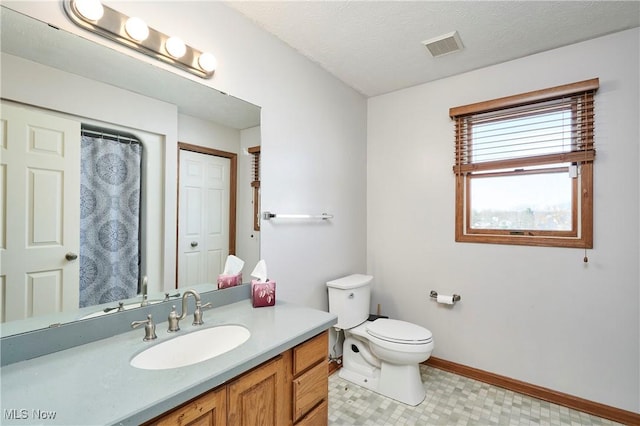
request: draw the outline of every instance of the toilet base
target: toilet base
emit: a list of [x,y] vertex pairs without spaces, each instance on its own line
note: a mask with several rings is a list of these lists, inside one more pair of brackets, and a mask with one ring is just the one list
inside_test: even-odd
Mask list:
[[[339,369],[339,377],[343,379],[365,388],[374,392],[379,393],[378,389],[379,381],[378,377],[370,376],[363,374],[359,372],[347,369],[343,365],[343,367]],[[379,373],[379,369],[377,372]]]
[[381,371],[379,385],[379,389],[385,390],[379,392],[386,396],[411,406],[415,406],[421,403],[426,397],[426,392],[422,382],[418,364],[404,365],[396,365],[383,362],[381,367]]
[[[426,392],[423,385],[418,364],[404,365],[395,365],[372,358],[367,344],[349,335],[345,340],[343,348],[343,365],[339,372],[339,377],[370,390],[408,405],[414,406],[419,404],[426,398]],[[364,358],[374,361],[378,361],[378,365],[373,365]],[[354,345],[358,351],[352,350]]]

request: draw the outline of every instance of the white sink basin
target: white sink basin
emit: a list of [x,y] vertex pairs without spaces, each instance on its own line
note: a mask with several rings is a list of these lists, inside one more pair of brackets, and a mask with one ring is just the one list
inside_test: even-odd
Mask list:
[[250,333],[248,329],[240,325],[221,325],[198,330],[180,335],[150,347],[133,357],[130,363],[133,367],[150,370],[158,370],[176,368],[190,365],[210,359],[236,348],[249,339]]

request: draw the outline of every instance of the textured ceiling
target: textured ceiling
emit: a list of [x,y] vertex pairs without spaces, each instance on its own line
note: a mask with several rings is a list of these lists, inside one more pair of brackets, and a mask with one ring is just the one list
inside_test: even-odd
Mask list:
[[[374,96],[510,60],[622,30],[640,26],[640,1],[370,1],[343,1],[232,1],[227,4],[321,66],[347,84],[367,96]],[[421,42],[454,31],[458,31],[464,46],[463,51],[436,58],[432,58]]]

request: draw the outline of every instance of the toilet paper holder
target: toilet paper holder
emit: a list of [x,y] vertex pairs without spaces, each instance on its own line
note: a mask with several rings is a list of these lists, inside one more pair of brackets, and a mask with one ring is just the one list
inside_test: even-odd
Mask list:
[[[453,294],[453,301],[454,303],[459,301],[461,300],[461,296],[456,294]],[[435,299],[438,297],[438,293],[437,292],[432,290],[431,292],[430,290],[430,297]]]

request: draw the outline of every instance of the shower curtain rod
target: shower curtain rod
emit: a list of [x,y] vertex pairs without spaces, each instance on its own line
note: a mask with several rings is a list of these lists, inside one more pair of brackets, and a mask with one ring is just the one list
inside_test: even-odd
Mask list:
[[128,135],[115,133],[111,130],[105,130],[97,128],[96,129],[83,127],[81,130],[81,134],[89,136],[93,135],[101,137],[105,139],[136,144],[141,144],[141,141],[133,135]]

